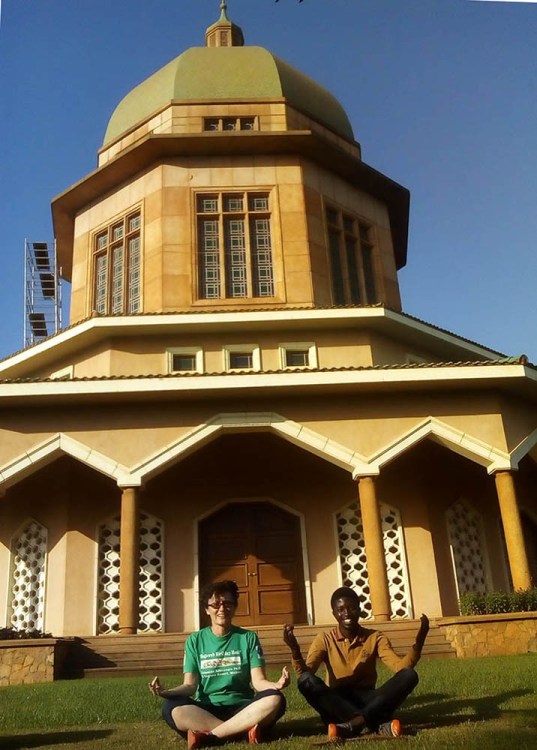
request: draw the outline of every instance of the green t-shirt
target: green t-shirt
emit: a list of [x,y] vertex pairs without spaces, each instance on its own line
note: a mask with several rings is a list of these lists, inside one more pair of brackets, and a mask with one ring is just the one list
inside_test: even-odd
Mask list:
[[232,625],[230,632],[223,636],[215,636],[209,626],[190,635],[185,644],[183,671],[196,674],[198,683],[195,699],[203,703],[211,703],[215,705],[231,705],[250,700],[254,694],[250,680],[250,669],[266,665],[258,636],[253,632]]

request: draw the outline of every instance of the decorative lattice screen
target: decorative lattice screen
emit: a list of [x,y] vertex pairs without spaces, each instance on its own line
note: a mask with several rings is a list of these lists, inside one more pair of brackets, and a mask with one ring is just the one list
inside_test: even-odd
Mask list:
[[488,589],[485,556],[484,557],[482,522],[479,514],[464,502],[457,502],[447,510],[446,516],[452,559],[457,586],[459,596],[468,592],[485,593]]
[[[337,523],[340,561],[342,572],[343,583],[357,590],[361,596],[363,619],[371,619],[372,613],[365,547],[361,514],[358,502],[354,502],[337,514]],[[384,548],[392,613],[393,618],[412,618],[412,609],[403,537],[399,511],[391,506],[380,504]]]
[[10,596],[10,607],[11,611],[10,622],[13,627],[18,630],[44,630],[44,613],[47,543],[47,530],[36,521],[30,521],[25,526],[17,538],[12,541],[12,554]]
[[[140,519],[140,533],[139,628],[140,632],[160,631],[163,627],[163,523],[155,517],[142,513]],[[99,528],[98,598],[97,633],[105,633],[117,632],[119,628],[119,576],[120,554],[120,518],[116,517],[109,523]]]

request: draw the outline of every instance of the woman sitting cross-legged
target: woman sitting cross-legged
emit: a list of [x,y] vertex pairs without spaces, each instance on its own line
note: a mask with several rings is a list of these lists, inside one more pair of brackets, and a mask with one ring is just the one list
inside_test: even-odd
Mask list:
[[237,607],[239,594],[237,583],[230,581],[220,581],[206,586],[199,599],[210,619],[211,625],[190,635],[185,644],[183,685],[165,690],[156,676],[148,685],[154,695],[164,698],[163,717],[170,727],[187,739],[189,750],[217,745],[236,735],[247,733],[250,744],[258,744],[264,731],[271,727],[285,712],[286,702],[281,690],[288,686],[290,680],[287,668],[283,668],[280,679],[276,682],[267,681],[264,667],[265,661],[258,637],[255,633],[233,625],[232,621]]

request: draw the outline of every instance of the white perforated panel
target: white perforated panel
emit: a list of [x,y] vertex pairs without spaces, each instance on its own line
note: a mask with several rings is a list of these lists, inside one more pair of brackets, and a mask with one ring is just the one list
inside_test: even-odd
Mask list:
[[446,513],[449,539],[458,592],[459,596],[467,592],[484,593],[488,590],[485,559],[483,547],[483,534],[481,516],[465,502],[458,502],[451,506]]
[[44,612],[47,546],[47,530],[35,521],[30,521],[12,543],[11,590],[10,605],[11,610],[10,623],[16,630],[44,630]]
[[[163,523],[155,517],[142,513],[140,518],[139,625],[139,632],[161,631],[163,627]],[[119,631],[119,579],[120,557],[120,518],[116,517],[109,523],[100,527],[99,532],[98,596],[97,633],[110,633]]]
[[[361,598],[363,619],[370,619],[372,614],[365,547],[361,514],[358,502],[354,502],[337,514],[338,541],[343,584],[357,590]],[[395,508],[384,504],[380,504],[384,548],[392,613],[393,618],[412,618],[412,609],[403,537],[399,511]]]

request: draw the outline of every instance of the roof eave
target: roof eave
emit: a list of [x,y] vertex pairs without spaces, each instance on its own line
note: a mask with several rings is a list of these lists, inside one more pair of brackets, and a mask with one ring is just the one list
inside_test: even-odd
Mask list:
[[272,330],[287,330],[290,326],[308,329],[328,328],[371,327],[387,335],[410,340],[424,340],[423,346],[448,352],[446,359],[472,359],[495,360],[502,354],[405,315],[382,307],[310,308],[268,310],[252,310],[206,311],[145,315],[104,317],[94,316],[70,327],[28,348],[15,353],[0,363],[0,377],[23,377],[29,372],[48,365],[98,342],[118,336],[138,336],[163,333],[172,329],[176,332],[201,332],[244,329],[250,331],[267,329]]
[[522,364],[500,364],[483,366],[446,366],[441,368],[427,367],[410,370],[405,368],[329,371],[273,372],[152,377],[101,378],[84,380],[0,382],[0,406],[11,408],[22,400],[27,404],[71,401],[92,403],[114,401],[178,399],[192,400],[211,398],[253,397],[270,393],[277,396],[296,395],[315,396],[332,392],[360,395],[376,393],[488,390],[507,390],[537,402],[537,371]]

